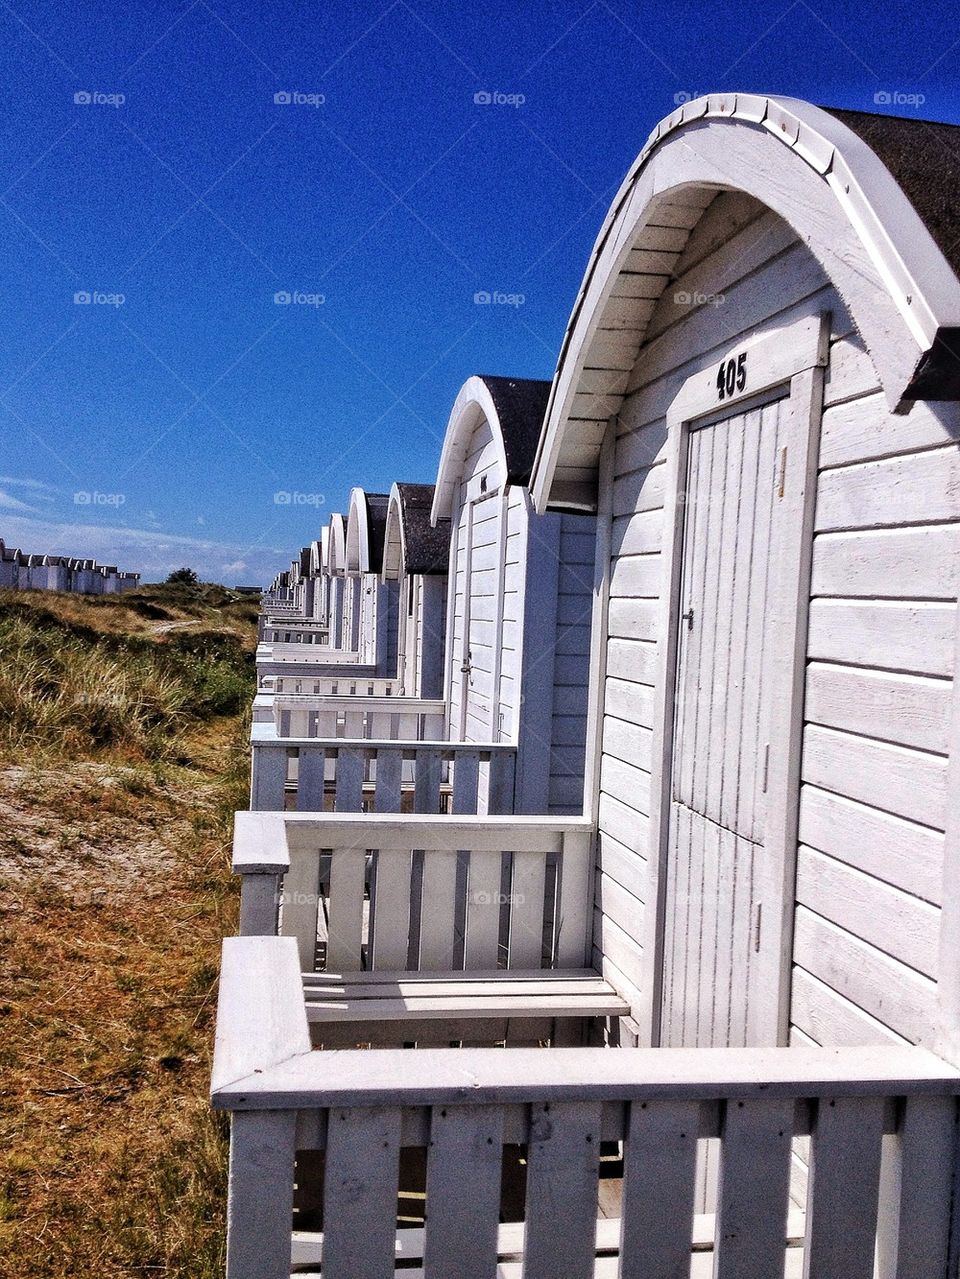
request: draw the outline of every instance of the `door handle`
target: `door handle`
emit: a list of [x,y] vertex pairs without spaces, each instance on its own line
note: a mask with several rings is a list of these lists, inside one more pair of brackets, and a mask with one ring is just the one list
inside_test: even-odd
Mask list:
[[686,622],[688,631],[693,630],[694,620],[694,610],[692,607],[681,615],[681,621]]

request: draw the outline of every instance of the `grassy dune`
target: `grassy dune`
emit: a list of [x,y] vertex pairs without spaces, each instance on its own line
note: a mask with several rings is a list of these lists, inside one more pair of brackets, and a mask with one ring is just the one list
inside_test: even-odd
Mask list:
[[236,897],[227,862],[232,813],[247,803],[246,711],[252,695],[256,605],[208,588],[190,593],[160,587],[106,599],[0,592],[0,1276],[179,1276],[203,1279],[221,1274],[226,1153],[223,1126],[209,1113],[206,1101],[220,938],[236,928]]

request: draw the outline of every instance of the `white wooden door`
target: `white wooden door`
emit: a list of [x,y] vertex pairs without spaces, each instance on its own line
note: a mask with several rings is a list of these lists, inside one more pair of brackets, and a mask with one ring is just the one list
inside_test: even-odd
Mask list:
[[468,741],[490,741],[494,720],[494,645],[500,642],[495,633],[501,610],[498,599],[500,576],[498,569],[499,525],[501,506],[499,494],[494,493],[469,501],[467,508],[465,526],[466,546],[464,580],[464,611],[459,658],[460,693],[460,739]]
[[741,1046],[750,1041],[751,1000],[755,998],[759,918],[757,897],[764,846],[769,723],[774,675],[773,606],[779,547],[789,506],[782,501],[789,400],[782,398],[689,429],[683,490],[680,594],[664,907],[661,1043],[666,1046]]

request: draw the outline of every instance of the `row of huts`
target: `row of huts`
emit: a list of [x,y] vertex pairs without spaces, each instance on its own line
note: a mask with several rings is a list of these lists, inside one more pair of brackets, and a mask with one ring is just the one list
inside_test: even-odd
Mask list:
[[252,812],[237,814],[233,864],[242,881],[241,935],[225,942],[212,1101],[232,1116],[228,1279],[429,1275],[780,1277],[942,1279],[958,1274],[960,1204],[960,630],[960,128],[722,93],[683,104],[656,127],[613,201],[587,265],[551,382],[470,377],[450,414],[435,484],[359,490],[265,598],[253,734]]
[[17,548],[9,547],[0,538],[0,589],[29,589],[94,594],[121,593],[138,587],[140,577],[138,573],[118,571],[117,567],[99,564],[96,560],[46,554],[28,554]]

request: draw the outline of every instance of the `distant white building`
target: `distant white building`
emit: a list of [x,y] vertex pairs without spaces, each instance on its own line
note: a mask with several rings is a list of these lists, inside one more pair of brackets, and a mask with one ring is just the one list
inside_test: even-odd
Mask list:
[[18,549],[8,548],[0,538],[0,589],[29,589],[91,594],[105,594],[120,593],[133,589],[139,584],[140,574],[131,572],[120,572],[116,566],[99,565],[95,559],[82,559],[63,556],[25,553]]

